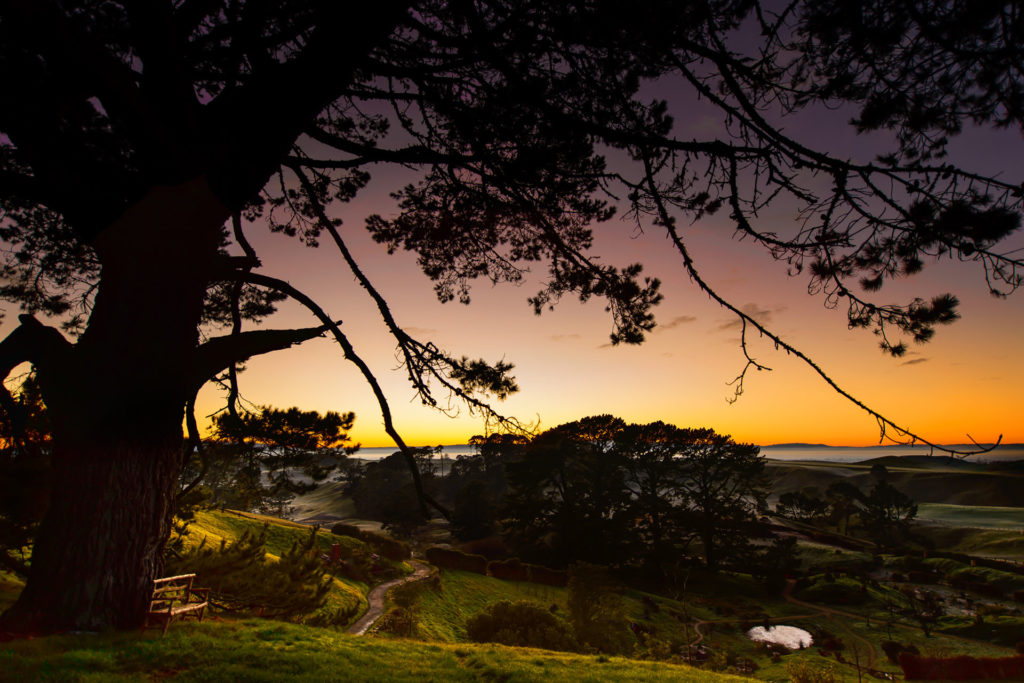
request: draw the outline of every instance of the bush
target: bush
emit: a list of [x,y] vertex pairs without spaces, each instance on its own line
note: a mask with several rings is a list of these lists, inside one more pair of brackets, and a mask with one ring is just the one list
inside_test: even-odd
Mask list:
[[392,561],[403,561],[411,558],[411,551],[408,544],[385,535],[371,531],[362,529],[355,525],[343,523],[337,523],[330,530],[334,535],[351,537],[361,540],[371,546],[375,552]]
[[630,651],[635,641],[627,626],[625,609],[618,587],[613,581],[607,568],[578,561],[570,567],[568,585],[568,608],[575,635],[580,644],[588,649],[608,654],[620,654]]
[[331,533],[338,536],[346,536],[362,540],[362,531],[358,526],[344,523],[338,523],[331,527]]
[[807,660],[797,660],[786,664],[786,669],[791,683],[834,683],[839,680],[836,675],[836,671],[834,666],[830,664],[819,666]]
[[438,567],[445,569],[467,571],[485,575],[487,571],[487,560],[481,555],[471,555],[455,550],[437,547],[427,548],[425,555],[428,561]]
[[907,645],[903,645],[897,642],[888,640],[881,643],[881,647],[889,662],[896,664],[899,662],[899,654],[906,652],[916,655],[920,653],[918,649],[914,644]]
[[408,544],[385,535],[370,531],[363,531],[362,538],[365,542],[371,545],[379,554],[392,561],[403,561],[411,558],[411,551]]
[[413,611],[404,607],[396,606],[385,613],[377,623],[377,631],[383,633],[404,637],[411,637],[415,635],[418,630],[418,619]]
[[505,600],[493,604],[468,619],[466,625],[467,634],[471,641],[499,643],[512,646],[533,647],[555,650],[576,651],[578,647],[570,626],[541,605],[526,601],[512,602]]
[[425,581],[410,581],[399,585],[392,589],[389,593],[390,600],[397,606],[410,610],[415,609],[421,595],[425,589]]
[[212,600],[219,606],[227,609],[251,611],[269,617],[297,620],[308,617],[324,606],[331,586],[331,579],[325,573],[316,544],[316,529],[312,529],[306,542],[293,544],[292,548],[284,553],[277,563],[266,560],[266,526],[257,537],[246,531],[236,542],[229,544],[222,540],[218,549],[207,547],[205,541],[190,551],[167,562],[166,571],[171,574],[193,573],[197,574],[196,585],[210,587]]

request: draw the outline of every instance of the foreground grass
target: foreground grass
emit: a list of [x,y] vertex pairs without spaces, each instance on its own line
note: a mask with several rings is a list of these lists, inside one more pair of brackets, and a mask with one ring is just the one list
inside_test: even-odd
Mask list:
[[260,620],[175,623],[165,637],[135,632],[92,635],[68,635],[0,643],[0,680],[133,681],[174,676],[175,681],[309,681],[332,680],[361,681],[545,681],[551,683],[585,681],[740,681],[745,679],[711,673],[682,666],[491,645],[449,644],[363,638],[328,630]]

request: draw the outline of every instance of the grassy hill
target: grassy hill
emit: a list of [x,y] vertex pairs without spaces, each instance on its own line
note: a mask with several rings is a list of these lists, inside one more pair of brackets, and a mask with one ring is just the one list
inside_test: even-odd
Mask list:
[[350,636],[332,630],[255,619],[174,624],[165,637],[127,633],[65,635],[0,643],[0,680],[21,681],[39,680],[126,681],[173,679],[177,681],[434,681],[544,681],[550,683],[585,681],[634,681],[723,682],[747,680],[682,666],[612,657],[592,656],[489,645],[431,643]]
[[1024,488],[1024,471],[1008,463],[990,465],[970,462],[946,457],[913,456],[897,457],[889,456],[857,463],[830,463],[824,462],[767,460],[766,473],[772,482],[772,500],[784,493],[814,488],[822,495],[832,482],[844,479],[866,491],[875,484],[870,472],[873,465],[882,463],[888,470],[891,483],[919,503],[930,503],[969,506],[999,506],[1020,508],[1024,503],[1021,493]]

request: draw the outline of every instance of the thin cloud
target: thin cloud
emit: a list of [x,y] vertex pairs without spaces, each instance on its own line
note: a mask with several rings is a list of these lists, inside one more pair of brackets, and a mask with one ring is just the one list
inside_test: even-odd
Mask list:
[[552,341],[557,342],[572,340],[577,340],[581,338],[581,335],[576,333],[571,333],[569,334],[560,334],[552,335],[548,338]]
[[654,328],[653,333],[655,333],[670,330],[685,324],[696,322],[698,317],[689,315],[682,315],[674,318],[666,323],[663,323]]
[[437,334],[438,330],[430,328],[425,328],[411,326],[403,328],[410,336],[419,337],[428,337]]
[[[771,323],[775,314],[780,313],[786,310],[786,306],[782,306],[772,309],[764,309],[754,303],[749,303],[740,307],[740,311],[749,317],[760,323],[765,324]],[[739,318],[734,318],[719,325],[717,329],[721,331],[741,329],[742,323]]]
[[916,358],[915,359],[907,360],[899,365],[904,366],[914,365],[926,362],[930,359],[926,358]]

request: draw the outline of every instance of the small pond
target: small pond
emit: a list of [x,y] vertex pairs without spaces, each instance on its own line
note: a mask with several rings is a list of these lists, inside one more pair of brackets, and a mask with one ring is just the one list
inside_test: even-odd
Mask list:
[[803,629],[785,625],[777,625],[768,627],[758,626],[750,629],[746,635],[755,642],[768,642],[782,645],[790,649],[800,649],[810,646],[813,642],[811,634]]

